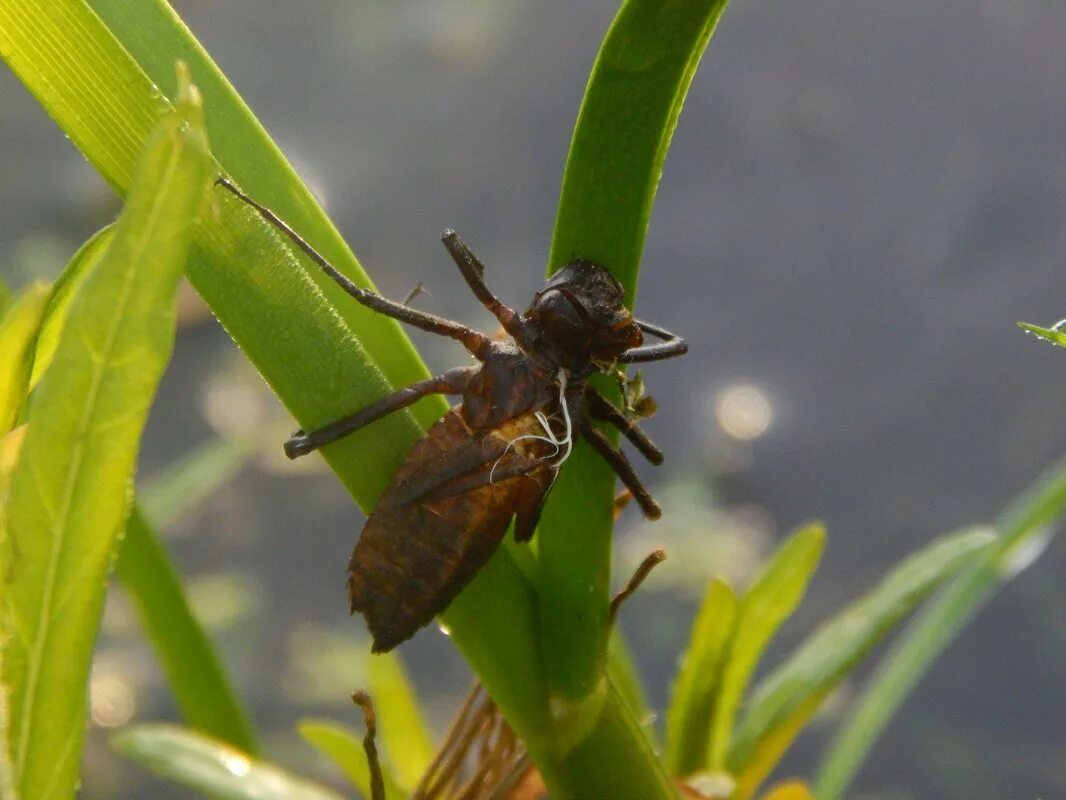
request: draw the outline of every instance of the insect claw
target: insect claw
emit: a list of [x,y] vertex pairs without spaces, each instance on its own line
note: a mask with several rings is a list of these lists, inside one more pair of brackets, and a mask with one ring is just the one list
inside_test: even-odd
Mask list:
[[312,441],[303,431],[296,431],[284,445],[284,449],[286,456],[290,459],[295,459],[313,452],[314,448]]

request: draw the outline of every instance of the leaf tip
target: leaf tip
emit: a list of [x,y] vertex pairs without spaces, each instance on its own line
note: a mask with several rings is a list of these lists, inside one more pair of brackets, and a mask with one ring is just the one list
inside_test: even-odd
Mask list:
[[178,88],[177,97],[177,103],[179,107],[184,108],[192,107],[198,109],[202,107],[202,97],[198,88],[192,81],[190,69],[184,60],[176,60],[175,67]]

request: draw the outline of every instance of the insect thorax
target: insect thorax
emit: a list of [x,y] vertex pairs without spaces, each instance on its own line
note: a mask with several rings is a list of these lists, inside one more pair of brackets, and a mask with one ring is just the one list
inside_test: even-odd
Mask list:
[[553,382],[553,375],[537,367],[525,353],[511,343],[493,344],[493,351],[468,385],[463,395],[462,415],[467,425],[474,429],[492,428],[507,420],[550,404],[555,399],[557,392]]

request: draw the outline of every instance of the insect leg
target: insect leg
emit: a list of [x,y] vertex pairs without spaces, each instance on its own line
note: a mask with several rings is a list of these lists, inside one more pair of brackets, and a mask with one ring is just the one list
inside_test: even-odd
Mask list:
[[471,366],[451,369],[442,374],[410,385],[378,400],[349,416],[309,433],[298,431],[285,443],[285,453],[291,459],[295,459],[354,432],[367,425],[387,415],[411,405],[421,398],[431,394],[460,394],[478,368]]
[[658,465],[663,462],[663,454],[659,449],[639,427],[636,422],[626,417],[624,413],[593,387],[587,386],[585,395],[588,399],[588,411],[595,419],[607,422],[615,427],[653,464]]
[[688,352],[688,346],[684,339],[658,326],[637,319],[637,326],[643,331],[663,340],[662,343],[633,348],[622,353],[616,360],[620,363],[633,363],[655,361],[683,355]]
[[215,182],[256,210],[261,216],[289,239],[346,292],[365,307],[432,333],[458,340],[476,357],[483,360],[488,354],[490,342],[488,337],[459,323],[413,309],[358,286],[334,267],[308,242],[271,210],[251,198],[225,177],[219,177]]
[[661,514],[661,508],[641,482],[624,454],[613,446],[604,434],[597,429],[589,420],[582,418],[580,422],[580,430],[582,435],[611,467],[626,487],[630,490],[645,516],[651,519],[658,519]]
[[621,605],[638,590],[640,586],[655,567],[666,559],[666,552],[662,549],[656,549],[646,556],[637,568],[624,589],[618,592],[611,601],[609,609],[609,624],[616,624]]
[[382,771],[376,743],[376,716],[372,701],[368,693],[362,690],[358,690],[352,694],[353,702],[360,707],[363,713],[365,734],[363,740],[363,746],[369,767],[371,790],[371,800],[385,800],[386,796]]
[[501,302],[491,291],[484,282],[484,266],[454,230],[446,229],[441,236],[442,241],[466,282],[476,297],[498,320],[507,333],[520,342],[525,340],[525,329],[520,315],[513,309]]

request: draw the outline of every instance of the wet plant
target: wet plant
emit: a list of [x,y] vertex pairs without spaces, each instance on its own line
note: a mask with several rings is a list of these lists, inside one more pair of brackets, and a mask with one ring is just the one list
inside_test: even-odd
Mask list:
[[[9,798],[69,798],[77,787],[89,670],[110,568],[132,593],[186,726],[134,725],[115,736],[115,747],[161,774],[217,797],[334,798],[336,793],[258,757],[257,737],[206,635],[190,612],[180,579],[152,530],[145,496],[131,501],[128,490],[144,418],[170,349],[173,293],[181,270],[304,430],[314,430],[429,373],[395,324],[354,304],[255,212],[235,200],[204,199],[210,180],[223,173],[290,223],[356,286],[371,289],[370,280],[310,193],[225,77],[166,1],[10,0],[0,6],[0,55],[127,205],[118,222],[86,242],[54,284],[0,294],[0,515],[3,623],[0,786]],[[1066,466],[1055,466],[988,528],[941,536],[887,573],[882,582],[832,617],[759,681],[754,678],[767,646],[801,601],[825,545],[822,527],[808,524],[783,542],[751,584],[740,589],[710,575],[661,731],[645,702],[627,651],[613,631],[610,569],[615,476],[583,441],[576,442],[539,521],[536,556],[502,545],[442,617],[484,688],[434,754],[414,696],[396,654],[375,655],[367,688],[376,706],[376,766],[359,734],[331,721],[307,721],[299,728],[366,796],[551,797],[839,797],[909,689],[991,593],[1023,565],[1066,506]],[[580,257],[608,266],[632,310],[643,244],[661,171],[689,84],[725,5],[724,0],[625,0],[601,45],[574,130],[548,263],[551,270]],[[398,413],[323,452],[328,464],[361,507],[369,512],[409,451],[447,406],[432,402]],[[782,756],[829,695],[872,649],[914,612],[918,614],[876,673],[818,769],[766,789]],[[183,466],[174,485],[199,470],[202,484],[216,484],[228,474],[214,452]],[[604,375],[592,385],[615,402],[627,386],[625,408],[646,408],[635,385]]]

